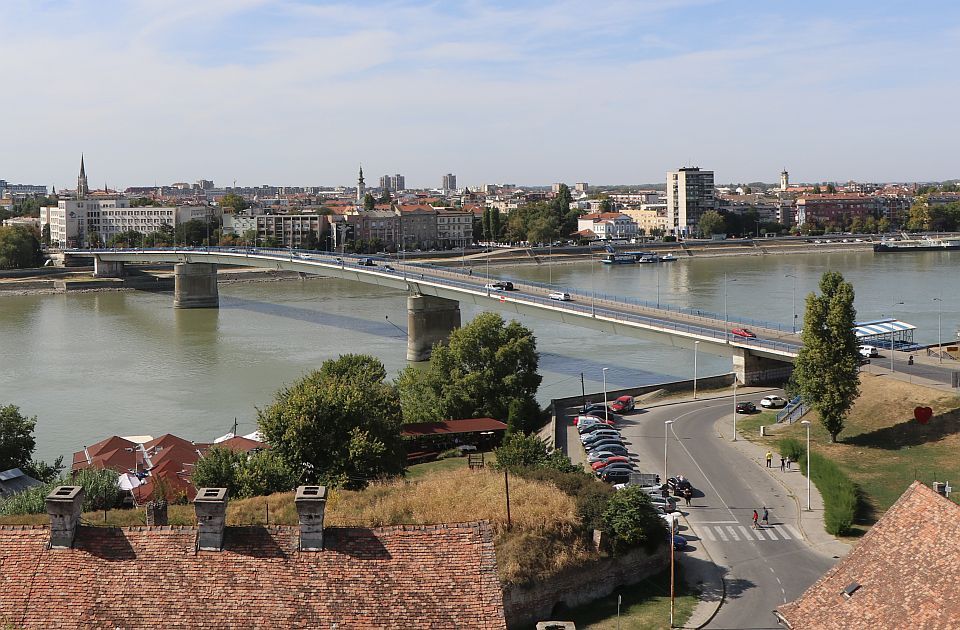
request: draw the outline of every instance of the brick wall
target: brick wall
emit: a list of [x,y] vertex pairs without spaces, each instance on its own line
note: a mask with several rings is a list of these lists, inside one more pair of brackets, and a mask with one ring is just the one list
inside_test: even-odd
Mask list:
[[665,544],[654,555],[649,555],[642,549],[637,549],[621,556],[606,558],[561,573],[548,580],[529,586],[503,586],[504,610],[508,628],[518,628],[534,625],[537,621],[555,618],[553,612],[559,603],[569,608],[583,605],[611,594],[619,587],[634,584],[660,572],[669,565],[669,549]]

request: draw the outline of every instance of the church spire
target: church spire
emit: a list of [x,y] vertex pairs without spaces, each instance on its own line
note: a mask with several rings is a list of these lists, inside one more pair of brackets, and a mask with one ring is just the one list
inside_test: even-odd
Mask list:
[[365,190],[365,184],[363,175],[362,164],[361,164],[359,169],[359,173],[357,189],[357,196],[356,201],[359,206],[363,201]]
[[89,190],[87,181],[87,177],[85,173],[84,157],[82,153],[81,158],[81,162],[77,185],[77,189],[76,193],[77,199],[82,199],[89,194]]

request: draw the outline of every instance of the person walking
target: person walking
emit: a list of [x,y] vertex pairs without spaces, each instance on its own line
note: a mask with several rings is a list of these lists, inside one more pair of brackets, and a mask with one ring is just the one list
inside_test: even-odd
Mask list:
[[782,454],[780,457],[780,468],[782,472],[785,471],[785,458]]
[[688,487],[683,490],[683,497],[685,501],[686,506],[691,506],[692,489]]
[[768,451],[766,454],[766,466],[769,468],[773,467],[772,466],[772,456],[773,458],[772,452]]
[[759,529],[758,523],[758,519],[759,517],[758,513],[754,508],[753,512],[752,521],[752,528],[755,529]]
[[764,526],[769,526],[769,520],[768,518],[769,516],[767,508],[765,506],[761,509],[763,510],[762,515],[762,519],[761,519]]

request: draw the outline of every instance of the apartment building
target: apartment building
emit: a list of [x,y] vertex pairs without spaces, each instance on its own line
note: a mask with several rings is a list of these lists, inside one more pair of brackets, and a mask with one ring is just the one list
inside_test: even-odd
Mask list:
[[804,195],[796,200],[796,225],[802,226],[808,222],[814,222],[824,225],[832,224],[842,226],[847,224],[855,218],[863,219],[882,216],[882,208],[877,197],[859,194],[844,194],[816,194]]
[[637,208],[626,208],[620,212],[633,220],[636,225],[638,234],[649,235],[661,233],[666,233],[668,229],[668,219],[664,210]]
[[668,229],[671,234],[681,236],[692,235],[697,232],[699,221],[703,213],[716,208],[716,202],[714,196],[714,172],[702,170],[698,167],[686,167],[667,173],[667,207]]
[[[274,241],[281,247],[304,248],[315,248],[321,246],[328,232],[328,224],[326,216],[317,214],[276,214],[274,215],[259,215],[251,218],[256,220],[257,239],[260,244]],[[313,238],[309,237],[312,232]]]
[[453,208],[438,208],[436,212],[437,234],[437,240],[440,247],[462,247],[473,243],[473,226],[474,212]]
[[614,213],[598,213],[581,216],[578,220],[578,231],[591,230],[600,240],[617,240],[634,238],[637,234],[637,225],[632,218],[625,214],[613,212]]

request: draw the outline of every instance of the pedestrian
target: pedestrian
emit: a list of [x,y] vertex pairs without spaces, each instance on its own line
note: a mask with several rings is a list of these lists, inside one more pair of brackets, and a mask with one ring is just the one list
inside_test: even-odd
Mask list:
[[468,271],[468,275],[472,277],[473,274],[472,269],[469,269]]
[[786,460],[786,467],[787,471],[790,471],[791,469],[791,463],[792,461],[790,457],[787,457]]
[[773,467],[772,466],[772,456],[773,458],[772,452],[768,451],[766,454],[766,466],[769,468]]
[[753,512],[752,521],[752,527],[753,529],[757,529],[759,528],[758,524],[758,520],[759,516],[757,511],[754,508]]
[[688,487],[683,490],[683,497],[685,501],[686,506],[691,506],[692,489]]
[[780,468],[782,472],[785,470],[785,457],[781,454],[780,461]]
[[763,525],[768,526],[769,526],[769,521],[768,516],[769,516],[767,508],[765,506],[761,509],[763,509],[762,516],[762,521]]

